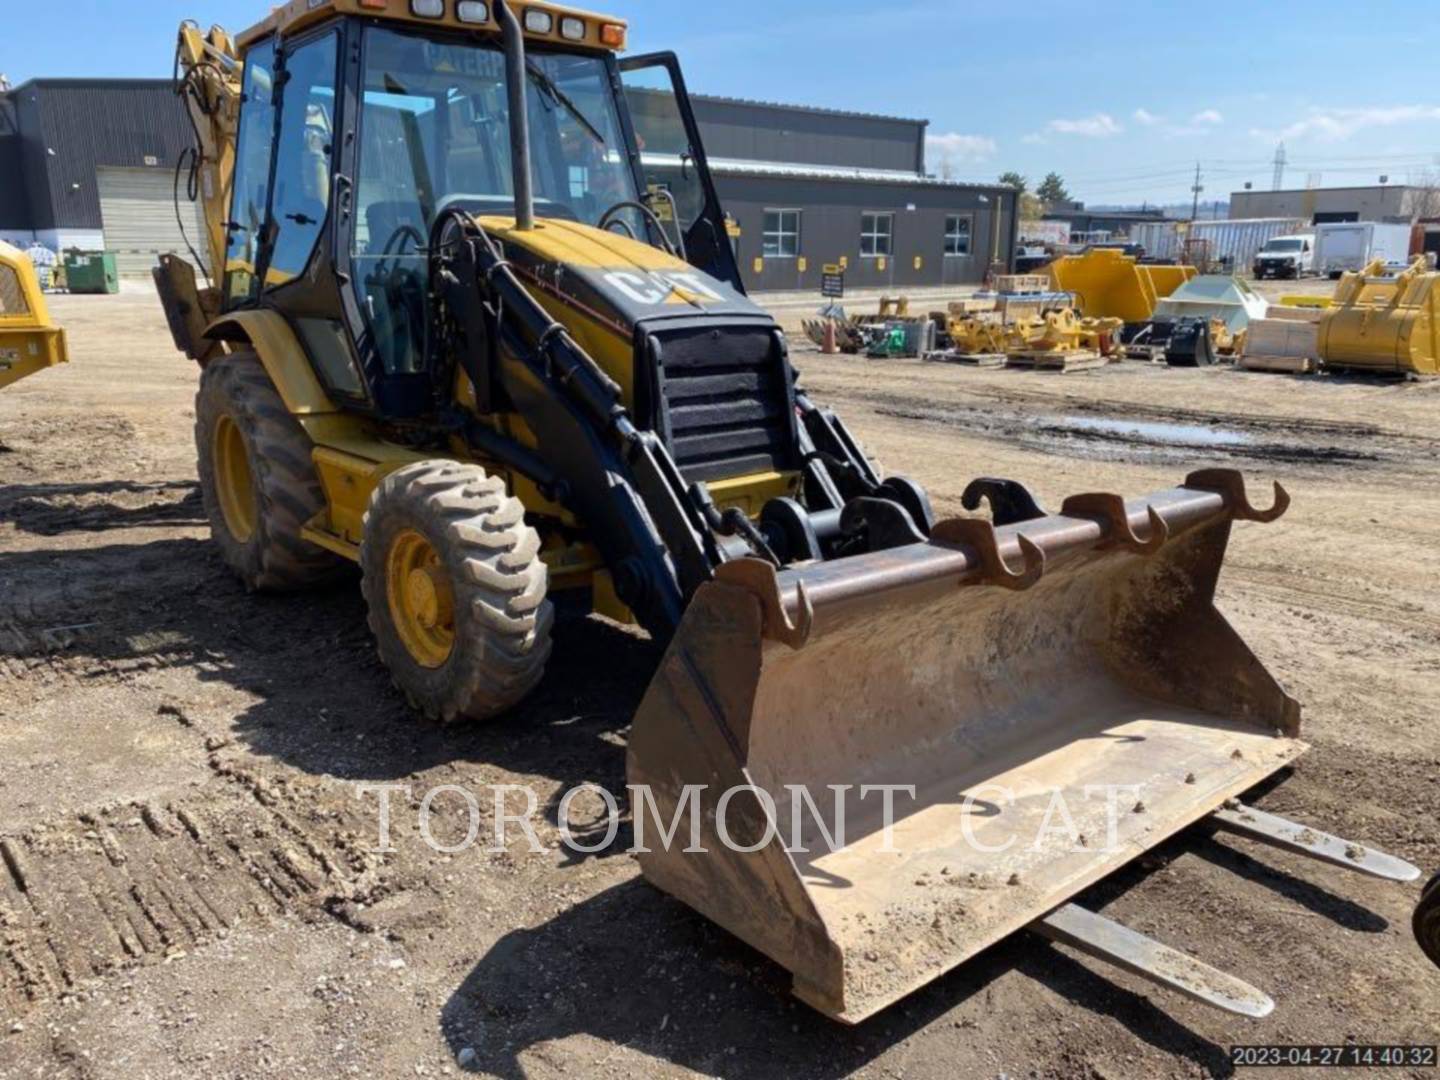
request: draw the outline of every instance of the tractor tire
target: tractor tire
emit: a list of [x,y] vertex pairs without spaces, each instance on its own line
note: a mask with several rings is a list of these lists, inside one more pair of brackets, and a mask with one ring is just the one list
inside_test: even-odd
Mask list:
[[508,493],[505,483],[474,464],[434,461],[406,466],[389,475],[374,491],[365,518],[361,551],[362,585],[379,656],[412,706],[430,719],[447,724],[461,719],[484,720],[502,714],[520,703],[541,681],[552,648],[553,606],[547,599],[548,569],[540,557],[541,540],[526,522],[524,504]]
[[1440,967],[1440,873],[1427,884],[1413,918],[1413,930],[1417,941],[1425,953],[1436,965]]
[[295,417],[291,415],[255,353],[242,350],[214,360],[203,368],[196,403],[196,440],[203,501],[213,537],[225,561],[251,591],[290,592],[322,584],[335,578],[347,566],[341,558],[303,538],[302,527],[325,509],[326,500],[311,458],[313,444]]

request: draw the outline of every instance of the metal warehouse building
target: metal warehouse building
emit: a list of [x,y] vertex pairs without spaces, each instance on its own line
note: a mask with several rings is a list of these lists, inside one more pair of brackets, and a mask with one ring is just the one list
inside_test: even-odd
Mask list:
[[722,201],[741,229],[735,243],[742,271],[752,289],[817,291],[825,264],[845,264],[848,287],[930,286],[981,282],[993,264],[1011,267],[1018,223],[1016,190],[1007,187],[947,182],[924,175],[926,121],[700,96],[693,102]]
[[1230,218],[1282,217],[1307,221],[1313,224],[1362,221],[1412,224],[1417,217],[1430,216],[1440,211],[1434,190],[1403,185],[1373,185],[1356,187],[1318,188],[1266,191],[1249,190],[1234,192],[1230,197]]
[[[924,175],[926,121],[701,96],[693,99],[722,202],[737,227],[734,241],[742,270],[751,289],[818,291],[826,264],[844,264],[848,287],[904,287],[982,282],[992,265],[1011,266],[1017,223],[1015,190],[1006,187],[947,182]],[[39,79],[0,95],[0,237],[25,246],[34,238],[52,248],[105,249],[116,252],[122,275],[145,275],[160,253],[186,251],[186,236],[198,248],[201,229],[197,210],[185,203],[178,221],[173,198],[176,161],[193,140],[183,108],[167,80],[97,80]]]
[[[0,237],[24,247],[34,238],[55,250],[73,248],[114,250],[122,273],[145,274],[161,252],[186,250],[173,200],[174,169],[182,151],[193,142],[185,113],[168,80],[93,80],[43,79],[29,82],[0,96]],[[186,203],[185,233],[199,247],[200,221],[197,209]]]

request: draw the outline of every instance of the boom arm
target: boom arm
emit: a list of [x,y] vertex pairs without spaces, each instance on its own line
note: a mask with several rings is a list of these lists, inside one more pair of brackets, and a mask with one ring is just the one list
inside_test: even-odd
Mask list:
[[242,92],[243,64],[238,58],[235,42],[225,30],[217,26],[204,34],[196,23],[186,21],[179,29],[175,62],[176,93],[183,97],[195,133],[196,145],[192,162],[192,193],[203,202],[210,267],[219,269],[224,266],[227,246],[226,218],[228,214],[235,163],[235,145]]

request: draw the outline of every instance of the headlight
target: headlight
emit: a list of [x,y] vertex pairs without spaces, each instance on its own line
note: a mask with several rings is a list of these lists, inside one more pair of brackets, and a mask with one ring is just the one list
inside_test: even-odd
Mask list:
[[573,17],[563,17],[560,24],[560,31],[563,38],[573,41],[583,41],[586,34],[585,22],[581,19]]
[[488,4],[482,0],[461,0],[457,7],[457,16],[460,22],[471,24],[489,23],[489,11]]
[[524,12],[524,28],[528,31],[541,34],[548,34],[552,32],[554,21],[553,16],[547,11],[531,8]]
[[411,0],[411,9],[413,14],[418,17],[432,19],[442,18],[445,13],[445,0]]

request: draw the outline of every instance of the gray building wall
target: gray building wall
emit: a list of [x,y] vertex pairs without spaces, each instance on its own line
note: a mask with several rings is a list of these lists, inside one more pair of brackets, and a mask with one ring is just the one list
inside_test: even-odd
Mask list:
[[[28,227],[34,230],[69,229],[101,229],[102,223],[96,171],[103,166],[173,169],[180,153],[192,140],[183,106],[168,80],[34,80],[9,93],[18,125],[18,157],[27,199]],[[14,208],[0,204],[0,220],[15,217]]]
[[707,153],[711,157],[783,163],[857,167],[922,173],[925,166],[925,136],[929,121],[904,119],[703,96],[691,98]]
[[21,153],[22,145],[19,134],[17,110],[7,95],[0,95],[0,229],[29,230],[30,213]]
[[[742,230],[734,243],[747,287],[753,290],[798,290],[819,292],[824,264],[847,260],[846,284],[848,289],[980,283],[995,259],[1006,266],[1012,265],[1015,228],[1015,192],[1010,189],[924,183],[888,183],[721,174],[716,178],[722,203]],[[762,256],[764,214],[767,209],[800,209],[800,255],[794,259]],[[862,214],[867,211],[894,213],[893,255],[882,261],[860,256]],[[971,216],[971,255],[947,257],[944,253],[945,218],[953,213]]]
[[1399,223],[1411,223],[1416,212],[1414,190],[1403,185],[1302,189],[1275,191],[1242,191],[1231,194],[1229,217],[1235,219],[1274,217],[1303,219],[1314,223],[1316,215],[1325,215],[1321,220],[1338,220],[1331,215],[1353,215],[1350,220]]

